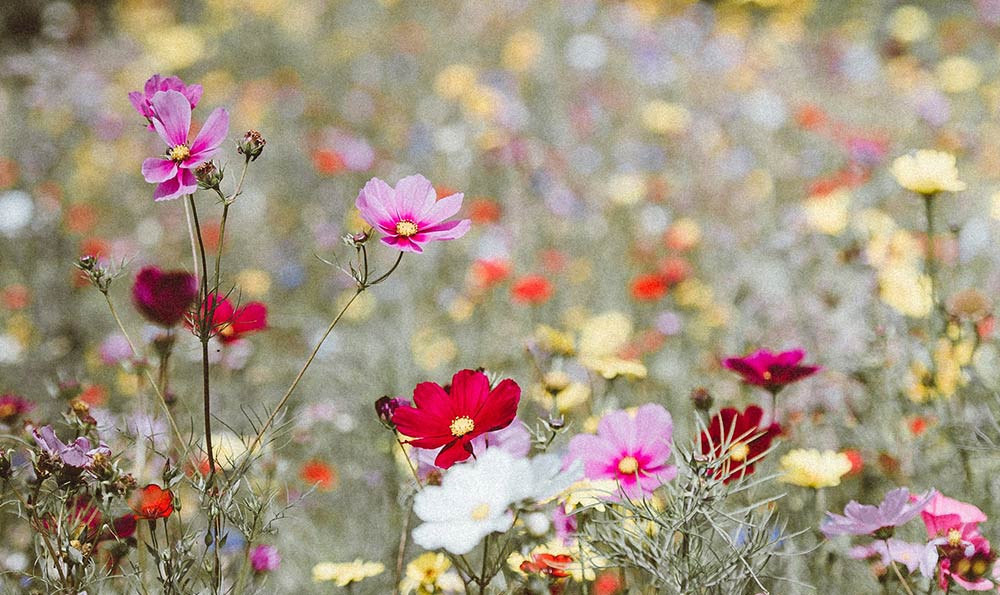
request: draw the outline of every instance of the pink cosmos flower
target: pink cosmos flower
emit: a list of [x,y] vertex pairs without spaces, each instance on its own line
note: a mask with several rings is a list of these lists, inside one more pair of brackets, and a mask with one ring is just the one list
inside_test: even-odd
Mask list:
[[888,567],[894,561],[905,566],[908,571],[912,573],[921,568],[926,552],[924,544],[908,542],[894,538],[886,540],[878,540],[866,545],[856,546],[850,549],[848,554],[852,559],[865,560],[879,558],[882,565]]
[[421,175],[412,175],[399,180],[394,188],[378,178],[372,178],[359,193],[356,203],[362,218],[370,225],[384,234],[382,242],[401,251],[419,253],[423,251],[423,245],[429,242],[461,238],[471,227],[471,220],[447,220],[458,212],[461,207],[464,196],[461,192],[438,200],[432,184]]
[[940,537],[953,537],[957,535],[964,537],[978,536],[978,523],[986,521],[988,517],[977,507],[936,493],[920,514],[927,529],[929,539]]
[[927,545],[927,564],[931,569],[937,562],[939,571],[938,578],[939,586],[944,590],[950,581],[960,585],[968,590],[991,590],[995,585],[986,575],[993,569],[997,556],[986,539],[979,534],[978,524],[987,520],[987,516],[977,507],[937,494],[921,513],[930,539]]
[[821,524],[821,531],[828,537],[839,535],[873,535],[881,539],[886,537],[878,534],[883,532],[891,535],[892,529],[908,522],[922,512],[936,494],[936,490],[931,490],[921,496],[911,496],[907,488],[901,487],[887,493],[882,503],[877,506],[860,504],[852,500],[846,505],[844,516],[828,512]]
[[177,76],[163,77],[155,73],[151,78],[146,81],[143,92],[133,91],[128,94],[129,101],[133,104],[138,113],[148,120],[148,130],[154,130],[153,120],[157,117],[151,100],[156,93],[162,91],[176,91],[180,93],[188,100],[191,109],[195,108],[201,97],[203,90],[202,86],[197,84],[187,85]]
[[761,387],[775,394],[788,384],[798,381],[815,373],[821,368],[811,365],[799,365],[805,356],[805,352],[799,349],[778,353],[773,353],[767,350],[760,350],[748,356],[727,358],[723,362],[724,367],[738,373],[743,379],[745,383]]
[[250,554],[250,561],[255,572],[260,573],[270,572],[276,570],[279,566],[281,561],[281,557],[277,549],[270,545],[262,544],[255,547]]
[[183,195],[193,193],[197,188],[197,181],[193,169],[213,157],[228,133],[229,117],[226,109],[218,108],[211,113],[193,142],[189,141],[191,118],[191,107],[187,98],[179,91],[169,90],[155,93],[150,101],[155,113],[152,123],[157,133],[168,146],[165,158],[147,158],[141,166],[145,181],[158,184],[153,199],[157,201],[174,199]]
[[648,495],[664,483],[673,479],[677,473],[676,467],[668,463],[672,450],[672,418],[667,410],[656,404],[647,404],[638,408],[632,416],[628,411],[620,410],[609,413],[600,420],[597,435],[579,434],[570,441],[567,463],[578,459],[583,461],[585,477],[594,480],[618,480],[625,495],[631,498]]

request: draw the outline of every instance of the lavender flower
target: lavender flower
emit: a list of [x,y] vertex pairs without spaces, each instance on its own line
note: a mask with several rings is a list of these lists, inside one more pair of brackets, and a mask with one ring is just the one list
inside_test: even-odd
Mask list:
[[77,438],[74,442],[67,444],[59,440],[51,426],[45,426],[40,429],[34,428],[32,432],[34,438],[39,447],[45,452],[61,460],[65,465],[80,469],[89,469],[93,464],[97,455],[107,457],[111,456],[111,449],[102,441],[96,448],[92,448],[89,439],[82,437]]
[[822,532],[828,537],[839,535],[872,535],[880,539],[885,539],[891,536],[892,530],[916,517],[927,505],[936,492],[933,489],[912,501],[908,489],[904,487],[895,489],[887,493],[882,503],[877,506],[860,504],[853,500],[846,505],[844,516],[828,512],[820,527]]

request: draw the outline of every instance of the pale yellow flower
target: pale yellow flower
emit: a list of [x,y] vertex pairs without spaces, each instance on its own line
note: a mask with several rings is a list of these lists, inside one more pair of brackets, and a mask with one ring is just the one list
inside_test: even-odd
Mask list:
[[780,481],[804,487],[818,488],[837,486],[843,476],[851,470],[852,465],[850,460],[846,454],[829,450],[821,452],[814,449],[795,449],[783,456],[780,460],[780,466],[784,473],[779,477]]
[[354,582],[359,582],[367,578],[376,576],[384,572],[385,568],[382,563],[372,562],[366,562],[358,559],[348,563],[335,563],[327,562],[316,564],[312,570],[312,577],[315,582],[333,581],[338,586],[343,587]]
[[424,595],[448,592],[460,592],[464,589],[460,577],[455,573],[450,571],[452,565],[444,553],[426,552],[408,563],[404,577],[400,584],[400,590],[405,595],[412,593],[419,595]]
[[848,224],[849,212],[848,208],[851,200],[851,192],[845,188],[840,188],[826,195],[814,196],[809,197],[804,203],[806,221],[810,228],[821,233],[835,236],[841,234]]
[[612,379],[620,375],[636,378],[644,378],[648,372],[641,362],[620,358],[617,353],[626,345],[632,332],[632,323],[624,313],[610,311],[593,317],[586,321],[581,329],[578,360],[584,366],[596,372],[607,379]]
[[904,188],[923,195],[932,195],[942,191],[956,192],[966,190],[966,184],[958,179],[958,173],[956,165],[956,157],[949,153],[932,150],[920,150],[912,154],[899,157],[894,161],[891,170],[897,182]]

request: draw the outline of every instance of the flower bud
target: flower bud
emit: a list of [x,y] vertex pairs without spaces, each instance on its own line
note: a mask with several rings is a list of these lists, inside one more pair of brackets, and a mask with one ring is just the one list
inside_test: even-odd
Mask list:
[[392,421],[393,414],[399,406],[406,404],[406,400],[384,396],[375,402],[375,411],[382,425],[388,429],[395,430],[395,426]]
[[713,404],[713,398],[709,392],[704,387],[698,387],[693,390],[690,396],[690,398],[696,410],[705,411],[710,410]]
[[251,162],[256,160],[261,154],[266,143],[266,141],[258,131],[251,129],[245,135],[243,139],[238,145],[238,150],[239,154],[245,155],[246,159]]
[[207,161],[199,165],[195,170],[195,174],[199,187],[206,190],[211,190],[218,189],[220,184],[223,180],[224,174],[222,170],[218,169],[213,161]]
[[103,264],[99,258],[93,255],[84,255],[73,265],[81,271],[86,279],[103,293],[107,293],[111,283],[117,277],[107,266]]
[[352,247],[357,248],[365,244],[371,236],[364,232],[359,232],[352,234],[347,234],[342,238],[345,245]]

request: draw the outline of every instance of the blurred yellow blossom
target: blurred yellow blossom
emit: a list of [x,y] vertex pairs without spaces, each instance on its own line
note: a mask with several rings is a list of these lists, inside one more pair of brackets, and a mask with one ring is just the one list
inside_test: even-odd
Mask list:
[[637,203],[645,197],[646,191],[646,183],[642,175],[633,173],[622,173],[611,176],[607,183],[606,190],[608,195],[612,202],[623,205],[629,205]]
[[338,587],[344,587],[354,582],[359,582],[367,578],[376,576],[384,572],[385,568],[382,563],[372,562],[366,562],[358,559],[353,562],[347,563],[335,563],[327,562],[316,564],[312,569],[312,577],[315,582],[333,581]]
[[888,305],[906,316],[917,318],[925,317],[930,313],[933,303],[930,278],[914,267],[906,265],[888,267],[878,272],[879,292],[880,298]]
[[851,192],[845,188],[840,188],[825,195],[812,196],[806,199],[804,204],[807,224],[816,231],[830,235],[838,235],[846,228],[849,216],[848,207],[851,200]]
[[260,298],[265,296],[269,291],[271,282],[270,276],[267,272],[260,269],[246,269],[237,274],[237,284],[244,296],[252,298]]
[[575,353],[575,342],[573,336],[568,333],[560,331],[550,326],[544,325],[539,325],[535,331],[534,338],[540,348],[546,351],[554,354],[570,356]]
[[958,174],[955,156],[949,153],[926,149],[917,151],[913,154],[900,156],[894,160],[891,170],[897,182],[904,188],[923,195],[932,195],[942,191],[956,192],[966,190],[966,184],[958,179]]
[[403,595],[414,593],[418,595],[428,595],[450,591],[459,592],[463,591],[463,584],[459,576],[453,572],[449,572],[452,566],[450,561],[443,553],[425,552],[407,564],[404,577],[400,584],[400,590]]
[[641,362],[621,358],[618,354],[627,343],[632,332],[632,323],[622,312],[611,311],[593,317],[586,321],[580,330],[579,351],[578,359],[581,364],[608,379],[621,375],[644,379],[648,371]]
[[616,481],[612,480],[595,480],[583,479],[571,485],[565,492],[566,496],[564,504],[564,509],[567,514],[579,507],[593,506],[597,511],[604,511],[604,503],[609,497],[619,493],[620,489]]
[[979,66],[968,58],[960,56],[954,56],[941,61],[935,69],[935,73],[942,90],[951,93],[962,93],[976,88],[981,81],[982,75]]
[[889,17],[888,26],[890,35],[897,40],[906,43],[912,43],[925,38],[931,32],[932,24],[929,16],[924,9],[913,5],[903,5],[895,9]]
[[690,124],[691,114],[686,108],[680,105],[661,100],[652,100],[643,105],[641,111],[641,119],[646,128],[654,133],[665,134],[674,134],[684,132]]
[[438,94],[447,99],[456,99],[468,93],[475,85],[477,76],[475,70],[468,65],[460,64],[452,64],[440,71],[435,80],[435,90]]
[[780,459],[780,464],[783,474],[779,477],[779,481],[795,485],[817,489],[839,485],[841,478],[851,470],[852,466],[850,459],[846,454],[828,450],[823,452],[813,449],[794,449]]
[[503,65],[510,70],[516,72],[523,72],[529,70],[536,62],[543,48],[543,38],[534,30],[520,30],[511,35],[504,48],[502,58]]

